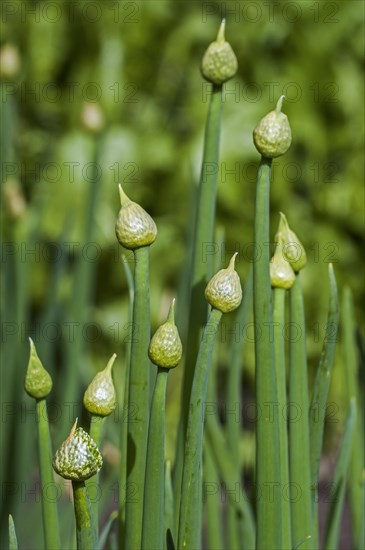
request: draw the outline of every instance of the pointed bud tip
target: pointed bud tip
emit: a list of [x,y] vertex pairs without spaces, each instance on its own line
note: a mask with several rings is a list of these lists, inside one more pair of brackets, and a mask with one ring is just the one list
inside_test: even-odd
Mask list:
[[230,261],[227,269],[232,270],[232,272],[235,268],[235,264],[236,258],[238,254],[238,252],[235,252]]
[[169,322],[173,324],[175,324],[175,303],[176,299],[174,297],[173,299],[170,306],[168,315],[167,320],[167,322]]
[[276,106],[275,110],[277,113],[281,113],[282,111],[282,105],[284,98],[285,100],[285,95],[281,95],[278,100]]
[[121,206],[123,206],[128,202],[130,202],[130,200],[129,198],[124,191],[121,184],[118,184],[119,193]]
[[216,41],[221,43],[225,42],[225,26],[226,22],[225,18],[223,18],[220,25],[218,32]]
[[70,440],[73,437],[75,432],[77,428],[78,421],[78,417],[76,417],[75,421],[66,440]]
[[114,353],[109,360],[105,369],[105,371],[110,372],[111,372],[113,366],[116,358],[117,356],[118,355]]

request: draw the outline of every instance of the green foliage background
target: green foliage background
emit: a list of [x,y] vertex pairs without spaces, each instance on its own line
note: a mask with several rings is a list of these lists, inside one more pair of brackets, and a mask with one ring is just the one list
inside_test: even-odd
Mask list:
[[[2,23],[2,45],[11,44],[19,52],[19,69],[15,75],[3,74],[1,136],[2,140],[3,240],[2,285],[3,319],[2,400],[6,404],[2,435],[2,479],[10,483],[25,483],[24,489],[33,489],[37,479],[34,416],[20,408],[34,406],[22,389],[28,352],[28,335],[32,336],[47,369],[54,378],[53,404],[63,403],[63,413],[54,415],[54,445],[61,443],[72,420],[66,416],[64,403],[80,397],[93,374],[104,365],[114,351],[118,354],[115,377],[121,403],[128,320],[128,289],[113,228],[119,206],[117,183],[121,182],[127,193],[154,217],[160,233],[151,250],[151,299],[152,325],[154,329],[165,317],[171,295],[177,292],[187,261],[187,246],[192,217],[194,191],[199,178],[204,126],[208,103],[208,87],[199,73],[199,62],[209,42],[215,37],[221,17],[227,15],[226,35],[238,57],[239,74],[225,86],[221,150],[219,171],[218,224],[225,229],[226,247],[216,252],[224,265],[233,251],[239,250],[238,270],[244,280],[252,255],[255,180],[258,156],[252,142],[252,131],[260,118],[270,110],[281,93],[288,95],[284,107],[292,126],[293,146],[285,157],[275,162],[272,196],[272,237],[282,210],[307,249],[309,263],[303,274],[308,333],[308,348],[311,370],[316,365],[324,336],[328,292],[327,263],[333,261],[340,290],[345,283],[354,290],[359,324],[363,328],[364,278],[363,252],[364,204],[363,167],[364,125],[364,81],[361,70],[364,48],[364,4],[356,0],[345,3],[307,0],[292,2],[76,2],[60,2],[5,2]],[[11,510],[24,548],[40,548],[33,520],[40,522],[40,504],[31,506],[38,497],[22,496],[19,484],[10,498],[8,487],[3,497],[1,522]],[[118,422],[108,422],[109,460],[104,476],[111,488],[117,477]],[[103,112],[105,127],[97,138],[81,123],[85,103],[97,104]],[[344,418],[340,407],[344,381],[335,365],[331,400],[339,405],[339,429]],[[249,345],[245,363],[248,392],[253,384],[253,356]],[[178,373],[170,390],[171,416],[175,417],[179,378]],[[73,334],[78,343],[74,355],[70,351],[70,323],[79,323]],[[99,178],[93,187],[92,163],[97,162]],[[67,379],[73,387],[73,397],[64,394]],[[110,510],[113,492],[102,495]],[[220,354],[223,374],[225,367],[225,345]],[[90,210],[91,194],[96,200],[95,211]],[[82,412],[76,405],[70,417]],[[69,505],[63,517],[67,526]]]

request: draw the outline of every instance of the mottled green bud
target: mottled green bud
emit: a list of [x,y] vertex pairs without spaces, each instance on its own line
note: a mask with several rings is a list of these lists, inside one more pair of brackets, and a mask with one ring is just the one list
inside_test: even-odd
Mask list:
[[102,457],[93,439],[81,428],[77,428],[77,419],[67,439],[61,445],[54,455],[52,463],[55,471],[64,478],[75,481],[83,481],[93,476],[99,471],[103,464]]
[[225,39],[224,33],[225,29],[225,19],[223,19],[220,28],[218,32],[217,39],[210,44],[203,57],[201,67],[201,72],[205,79],[214,84],[222,84],[231,78],[236,74],[238,67],[237,59],[229,43]]
[[34,344],[31,338],[29,338],[30,342],[30,355],[25,380],[25,391],[32,397],[36,399],[41,399],[46,397],[51,392],[53,384],[50,375],[43,366],[39,358]]
[[271,286],[275,288],[290,289],[293,285],[295,281],[295,274],[290,264],[285,257],[283,250],[283,241],[281,235],[278,238],[276,247],[275,252],[270,262],[270,276]]
[[157,228],[155,223],[149,214],[138,204],[130,200],[124,192],[120,184],[119,187],[121,205],[116,224],[116,235],[118,240],[121,245],[128,249],[135,249],[141,247],[150,245],[155,241],[157,234]]
[[240,280],[235,268],[235,261],[237,254],[236,252],[231,259],[228,268],[218,271],[209,282],[205,290],[205,296],[210,305],[223,313],[226,313],[235,310],[240,304],[242,300],[242,290]]
[[305,250],[302,244],[295,233],[290,228],[284,214],[280,213],[281,217],[277,234],[274,240],[278,241],[281,236],[283,244],[283,254],[295,272],[299,271],[307,264],[307,258]]
[[177,366],[181,359],[182,355],[182,346],[178,331],[174,319],[174,310],[175,298],[172,302],[166,322],[157,329],[151,340],[148,351],[149,356],[152,362],[159,367],[164,368],[172,368]]
[[257,125],[253,133],[254,144],[261,155],[267,158],[274,158],[282,155],[289,149],[292,140],[291,131],[287,116],[281,112],[283,98],[286,96],[281,96],[277,103],[276,109],[265,116]]
[[100,416],[108,416],[113,412],[116,406],[116,394],[112,378],[112,367],[117,356],[113,354],[106,367],[100,372],[96,374],[96,375],[86,390],[84,394],[83,402],[86,409],[92,414]]

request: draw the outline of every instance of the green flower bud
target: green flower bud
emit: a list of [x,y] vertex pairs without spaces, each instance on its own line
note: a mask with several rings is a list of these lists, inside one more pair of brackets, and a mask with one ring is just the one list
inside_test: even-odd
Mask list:
[[182,355],[182,346],[178,331],[174,319],[174,310],[175,298],[172,302],[166,322],[157,329],[151,340],[148,351],[149,356],[152,362],[159,367],[169,369],[177,366],[181,359]]
[[261,155],[267,158],[274,158],[282,155],[289,149],[292,140],[291,131],[287,116],[281,112],[283,98],[286,96],[281,96],[277,102],[276,109],[265,116],[257,125],[253,133],[254,144]]
[[116,394],[112,378],[112,367],[117,356],[113,354],[106,367],[100,372],[96,374],[96,375],[86,390],[84,394],[83,402],[86,409],[92,414],[100,416],[108,416],[113,412],[116,406]]
[[209,282],[205,290],[205,296],[210,305],[223,313],[226,313],[235,310],[240,304],[242,300],[242,290],[239,277],[235,269],[235,261],[237,254],[236,252],[231,259],[228,268],[218,271]]
[[46,397],[51,392],[53,384],[50,375],[43,366],[37,354],[35,346],[31,338],[29,338],[30,342],[30,355],[25,380],[25,391],[32,397],[36,399],[41,399]]
[[288,261],[295,272],[299,271],[307,264],[307,258],[305,250],[302,244],[295,233],[290,228],[284,214],[280,213],[281,217],[277,234],[274,240],[278,241],[281,236],[283,244],[283,253],[287,261]]
[[222,84],[231,78],[236,74],[238,67],[237,59],[229,43],[225,41],[224,30],[225,32],[225,19],[223,19],[220,28],[218,32],[217,39],[210,44],[203,57],[201,67],[201,71],[204,78],[210,82],[217,85]]
[[81,428],[77,428],[77,419],[67,439],[61,445],[54,455],[52,463],[54,470],[63,478],[75,481],[83,481],[95,475],[100,469],[103,463],[101,455],[94,440]]
[[130,200],[124,192],[120,184],[119,187],[121,205],[116,224],[116,235],[118,240],[121,245],[128,249],[135,249],[141,247],[150,245],[155,241],[157,234],[157,228],[155,223],[149,214],[138,204]]
[[281,235],[278,238],[276,247],[275,252],[270,262],[270,279],[272,287],[277,288],[290,289],[293,285],[295,281],[295,274],[290,264],[287,260],[283,252],[283,241]]

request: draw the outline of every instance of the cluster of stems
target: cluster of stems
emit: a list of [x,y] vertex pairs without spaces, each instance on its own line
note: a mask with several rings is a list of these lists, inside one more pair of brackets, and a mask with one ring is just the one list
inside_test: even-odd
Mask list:
[[[157,227],[151,216],[119,187],[121,205],[116,224],[116,236],[122,246],[134,252],[134,273],[124,262],[130,297],[130,319],[135,331],[125,358],[124,409],[135,411],[121,427],[121,451],[119,509],[112,514],[99,535],[99,503],[90,503],[88,488],[90,482],[99,483],[99,471],[103,462],[101,452],[105,420],[115,409],[117,400],[111,373],[116,356],[112,356],[105,369],[97,374],[85,391],[83,403],[90,415],[89,434],[75,424],[53,457],[46,400],[52,388],[52,380],[40,361],[32,341],[30,358],[25,383],[26,392],[36,400],[38,428],[40,478],[42,485],[54,483],[54,471],[72,482],[78,550],[89,550],[101,547],[109,540],[111,548],[117,544],[111,537],[114,519],[118,518],[118,547],[128,550],[201,549],[204,530],[209,548],[272,550],[319,549],[318,493],[319,467],[322,454],[326,408],[335,356],[339,318],[337,287],[333,267],[329,265],[329,300],[327,330],[313,386],[309,391],[305,312],[301,271],[306,263],[305,250],[282,213],[277,234],[274,256],[270,259],[270,193],[273,159],[287,153],[291,143],[290,124],[282,111],[283,95],[279,98],[276,108],[260,121],[253,133],[254,143],[261,156],[257,177],[254,234],[256,249],[260,252],[247,276],[243,296],[239,277],[235,270],[236,252],[225,269],[211,255],[206,263],[201,255],[203,244],[214,242],[217,172],[207,169],[213,164],[218,166],[223,85],[237,71],[237,60],[224,35],[225,21],[203,57],[202,74],[212,85],[205,132],[201,176],[197,195],[196,216],[192,237],[191,268],[179,318],[183,327],[183,346],[175,322],[175,299],[171,305],[167,318],[151,338],[150,305],[150,248],[157,236]],[[255,349],[255,391],[258,414],[255,429],[255,495],[245,489],[242,444],[245,440],[241,422],[230,414],[222,425],[217,411],[206,413],[206,402],[215,403],[222,397],[217,384],[218,359],[213,360],[221,317],[236,310],[235,321],[240,327],[248,324],[252,313],[256,328]],[[364,493],[359,484],[364,463],[362,451],[363,425],[358,410],[361,399],[356,382],[357,370],[351,295],[347,289],[344,295],[344,355],[348,384],[348,410],[333,479],[336,497],[331,504],[324,539],[324,547],[329,550],[338,547],[341,520],[348,479],[353,522],[354,546],[360,550],[365,534],[360,512],[364,505]],[[170,369],[175,368],[183,358],[184,368],[174,462],[165,459],[166,398]],[[245,341],[244,337],[232,344],[224,389],[228,408],[241,402],[243,362]],[[62,548],[56,501],[42,499],[45,548],[50,550]],[[221,504],[205,491],[212,485],[240,486],[241,499],[227,490],[226,514],[223,522]],[[293,402],[301,414],[296,422],[288,422],[283,412]],[[9,516],[9,548],[18,548],[13,518]],[[69,373],[65,383],[75,393],[76,373]],[[89,283],[74,307],[81,307],[89,290]],[[66,350],[73,365],[79,348]],[[286,346],[283,327],[290,326],[289,342]],[[127,498],[127,487],[134,487],[134,498]],[[273,415],[268,404],[276,404]],[[267,327],[274,326],[273,338]],[[225,244],[220,231],[220,244]]]

